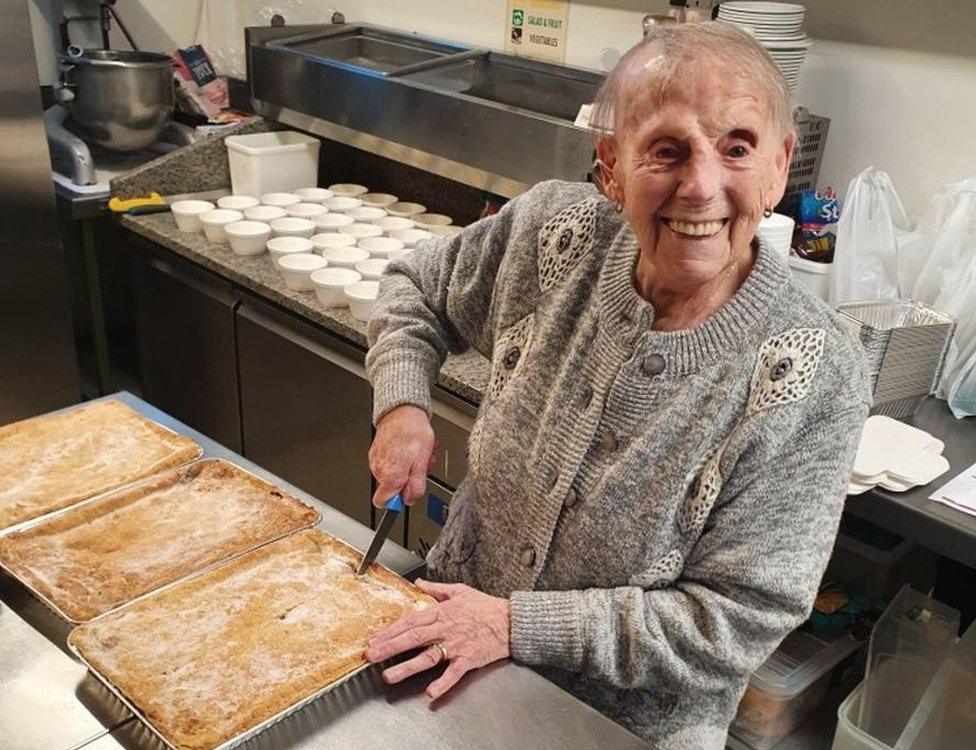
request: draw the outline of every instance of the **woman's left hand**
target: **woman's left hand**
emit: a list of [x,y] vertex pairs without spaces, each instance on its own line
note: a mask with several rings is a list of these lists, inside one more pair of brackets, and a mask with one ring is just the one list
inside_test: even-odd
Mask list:
[[423,591],[436,599],[437,603],[422,611],[406,616],[372,638],[365,655],[367,660],[373,663],[382,661],[401,653],[429,646],[417,656],[385,669],[382,676],[387,683],[397,683],[415,674],[430,669],[447,659],[451,663],[441,676],[429,684],[425,692],[433,700],[449,691],[469,671],[510,656],[509,603],[507,599],[494,597],[462,584],[443,584],[419,580],[414,583]]

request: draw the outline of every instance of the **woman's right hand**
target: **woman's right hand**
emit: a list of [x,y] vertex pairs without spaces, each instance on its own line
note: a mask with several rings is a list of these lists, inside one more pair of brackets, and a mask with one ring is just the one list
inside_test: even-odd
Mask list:
[[399,493],[406,504],[410,505],[425,494],[427,474],[434,462],[435,436],[428,417],[424,410],[412,405],[402,405],[389,411],[376,425],[376,433],[369,452],[370,469],[377,482],[377,488],[373,498],[373,505],[382,508],[390,498]]

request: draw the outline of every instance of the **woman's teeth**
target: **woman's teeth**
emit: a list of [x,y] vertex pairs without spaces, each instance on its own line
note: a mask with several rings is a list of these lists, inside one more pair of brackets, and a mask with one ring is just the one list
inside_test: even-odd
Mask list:
[[686,222],[670,220],[665,220],[666,225],[675,233],[691,236],[709,236],[718,233],[724,227],[725,221],[697,222]]

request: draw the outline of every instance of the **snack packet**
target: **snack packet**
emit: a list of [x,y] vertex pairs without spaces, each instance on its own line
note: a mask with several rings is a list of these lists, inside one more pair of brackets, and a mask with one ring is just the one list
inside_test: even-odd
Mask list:
[[793,240],[793,248],[797,255],[805,259],[828,263],[832,262],[836,240],[836,226],[840,217],[836,193],[833,188],[829,187],[821,191],[805,190],[799,196],[796,213],[796,223]]

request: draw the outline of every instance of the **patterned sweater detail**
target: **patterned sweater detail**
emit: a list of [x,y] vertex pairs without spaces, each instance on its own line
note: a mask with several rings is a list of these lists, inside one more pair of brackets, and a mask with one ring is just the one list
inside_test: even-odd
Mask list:
[[588,184],[544,182],[453,238],[433,240],[389,267],[372,320],[367,368],[374,386],[374,420],[403,403],[430,409],[430,391],[446,354],[473,347],[492,360],[491,378],[469,443],[470,472],[455,495],[444,531],[427,558],[431,577],[462,582],[510,599],[513,654],[660,748],[720,748],[749,675],[790,631],[807,617],[836,533],[851,465],[870,399],[863,354],[829,307],[796,284],[784,262],[760,242],[751,273],[729,302],[699,326],[683,331],[653,331],[654,309],[634,290],[633,271],[639,250],[631,230]]

